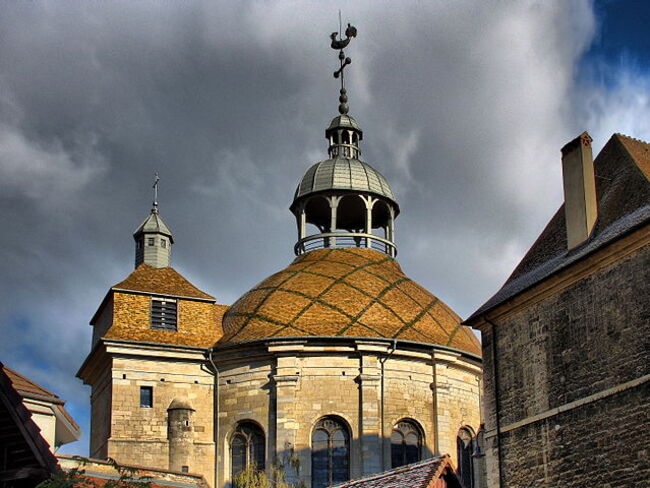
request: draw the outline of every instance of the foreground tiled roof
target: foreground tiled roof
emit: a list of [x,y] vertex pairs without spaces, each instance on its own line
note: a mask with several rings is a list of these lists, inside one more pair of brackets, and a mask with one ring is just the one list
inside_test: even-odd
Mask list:
[[[417,463],[400,467],[387,471],[346,482],[341,484],[333,485],[329,488],[401,488],[405,487],[412,488],[436,488],[439,486],[446,486],[450,488],[461,487],[447,456],[441,456]],[[439,479],[445,480],[444,485],[438,482]]]
[[[2,447],[3,460],[0,464],[0,477],[11,486],[13,480],[17,486],[32,486],[45,479],[58,468],[57,460],[50,451],[50,447],[40,433],[40,429],[33,420],[31,414],[23,403],[22,394],[15,388],[13,378],[17,374],[0,362],[0,447]],[[18,378],[17,383],[31,389],[34,383],[26,384]],[[40,389],[50,394],[48,390]]]
[[190,473],[181,473],[168,470],[134,465],[118,464],[116,462],[75,456],[57,455],[62,469],[70,471],[75,468],[84,472],[79,477],[88,481],[75,483],[75,487],[80,488],[102,487],[111,480],[116,481],[121,477],[118,468],[124,470],[130,480],[139,481],[146,481],[150,483],[151,488],[209,488],[203,476]]
[[10,368],[0,363],[1,368],[10,380],[15,391],[23,398],[37,398],[42,400],[49,401],[54,405],[75,429],[79,429],[79,427],[64,407],[64,402],[61,398],[29,379]]
[[167,295],[214,300],[214,297],[205,293],[194,286],[174,269],[170,267],[158,268],[153,267],[146,264],[140,264],[127,278],[113,287],[113,289],[125,290]]
[[536,241],[501,289],[465,322],[469,322],[581,259],[615,241],[624,235],[650,223],[650,144],[618,134],[614,134],[595,159],[594,166],[598,207],[598,218],[591,236],[583,245],[571,250],[567,250],[566,227],[564,205],[560,207]]
[[243,296],[226,312],[223,322],[224,336],[219,343],[232,343],[272,337],[332,336],[395,338],[447,346],[480,355],[480,344],[470,329],[460,324],[460,318],[446,305],[422,287],[404,275],[398,263],[392,258],[382,253],[367,249],[321,249],[298,256],[287,268],[269,277]]

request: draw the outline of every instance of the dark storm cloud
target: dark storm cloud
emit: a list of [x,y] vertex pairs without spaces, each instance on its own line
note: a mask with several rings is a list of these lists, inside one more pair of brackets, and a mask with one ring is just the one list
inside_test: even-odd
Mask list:
[[[217,297],[221,303],[230,303],[255,283],[291,262],[296,227],[288,209],[297,180],[309,165],[325,157],[324,129],[336,110],[338,87],[331,75],[338,60],[328,45],[328,34],[337,28],[338,7],[360,31],[346,53],[354,59],[348,76],[351,111],[364,128],[364,158],[390,179],[403,211],[397,223],[399,259],[405,271],[465,316],[496,290],[561,201],[559,147],[586,127],[599,131],[599,117],[575,108],[575,65],[595,32],[589,2],[529,2],[437,2],[404,4],[369,2],[336,5],[300,2],[53,2],[4,4],[0,24],[0,215],[2,221],[0,318],[3,335],[0,358],[68,399],[77,415],[84,417],[88,393],[73,376],[88,351],[91,331],[87,323],[109,287],[124,278],[133,269],[132,231],[149,212],[153,171],[160,171],[160,211],[175,235],[174,266],[198,286]],[[590,85],[593,105],[609,113],[619,100]],[[620,89],[633,94],[641,91],[636,77]],[[626,110],[648,111],[628,94]]]

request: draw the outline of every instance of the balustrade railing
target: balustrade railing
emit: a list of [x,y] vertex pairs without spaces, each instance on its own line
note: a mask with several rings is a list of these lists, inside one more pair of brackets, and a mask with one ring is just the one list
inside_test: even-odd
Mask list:
[[331,248],[367,248],[382,252],[392,257],[396,257],[397,251],[394,243],[384,238],[370,234],[362,233],[340,232],[333,232],[331,233],[324,233],[308,236],[298,241],[294,247],[295,254],[299,255],[313,250]]

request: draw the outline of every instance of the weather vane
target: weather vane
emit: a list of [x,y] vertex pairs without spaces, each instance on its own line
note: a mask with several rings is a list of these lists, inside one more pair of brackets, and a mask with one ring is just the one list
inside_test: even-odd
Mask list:
[[344,68],[351,63],[351,59],[345,56],[343,49],[350,43],[351,39],[357,35],[357,29],[349,23],[345,31],[346,38],[343,40],[341,29],[340,10],[339,12],[339,32],[333,32],[330,36],[332,49],[339,50],[340,68],[333,73],[335,79],[340,78],[341,82],[340,94],[339,98],[340,104],[338,109],[340,114],[347,114],[349,109],[347,102],[347,97],[344,80]]
[[160,180],[158,172],[155,172],[154,178],[153,191],[154,189],[153,211],[157,213],[158,201],[158,184]]

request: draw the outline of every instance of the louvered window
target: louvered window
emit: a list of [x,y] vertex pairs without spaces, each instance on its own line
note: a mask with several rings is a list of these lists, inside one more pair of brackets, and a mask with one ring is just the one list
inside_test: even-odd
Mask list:
[[157,329],[175,331],[177,330],[177,304],[176,300],[168,299],[160,299],[152,298],[151,305],[151,329]]

